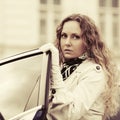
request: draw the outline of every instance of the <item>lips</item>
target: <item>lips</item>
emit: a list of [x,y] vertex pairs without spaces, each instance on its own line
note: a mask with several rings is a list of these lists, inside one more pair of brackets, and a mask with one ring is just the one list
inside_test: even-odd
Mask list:
[[73,51],[69,49],[64,49],[64,52],[67,53],[71,53]]

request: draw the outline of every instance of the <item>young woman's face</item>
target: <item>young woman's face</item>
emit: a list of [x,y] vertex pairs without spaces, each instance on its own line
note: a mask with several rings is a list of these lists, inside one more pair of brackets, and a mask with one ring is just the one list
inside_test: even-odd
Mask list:
[[63,56],[64,56],[65,60],[68,60],[73,58],[80,57],[85,51],[85,49],[83,45],[83,40],[81,38],[81,30],[78,22],[74,21],[69,21],[65,23],[64,24],[63,29],[61,33],[61,37],[60,44]]

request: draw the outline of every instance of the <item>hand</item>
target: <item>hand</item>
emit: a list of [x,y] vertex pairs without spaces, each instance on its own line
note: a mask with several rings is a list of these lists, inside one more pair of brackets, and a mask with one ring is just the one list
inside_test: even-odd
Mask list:
[[40,48],[41,51],[46,52],[50,50],[52,54],[52,71],[51,69],[52,77],[51,82],[52,88],[59,88],[63,87],[63,81],[62,76],[60,71],[59,60],[59,52],[57,48],[51,43],[47,43],[49,44],[46,44],[41,47]]
[[46,52],[50,50],[52,54],[52,65],[59,65],[59,53],[58,49],[51,43],[47,43],[49,44],[46,44],[41,47],[40,48],[41,51]]

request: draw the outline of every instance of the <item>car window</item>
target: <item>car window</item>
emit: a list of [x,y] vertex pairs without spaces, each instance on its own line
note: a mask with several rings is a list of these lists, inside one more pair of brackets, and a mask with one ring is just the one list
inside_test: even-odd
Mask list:
[[[21,59],[16,59],[19,58],[19,55],[15,55],[15,60],[11,62],[7,62],[3,65],[0,65],[0,111],[6,120],[16,115],[35,107],[39,105],[44,105],[45,103],[45,93],[46,81],[48,65],[48,56],[45,52],[45,54],[42,54],[28,55],[28,57],[24,57],[30,52],[26,52],[26,55]],[[9,58],[12,59],[12,57]]]

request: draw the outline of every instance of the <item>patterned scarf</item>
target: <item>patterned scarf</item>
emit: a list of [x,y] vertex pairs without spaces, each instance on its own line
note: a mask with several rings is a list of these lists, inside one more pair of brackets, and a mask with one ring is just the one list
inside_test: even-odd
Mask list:
[[87,58],[87,54],[85,52],[83,55],[77,58],[71,59],[68,61],[63,63],[63,66],[61,70],[61,73],[63,77],[63,81],[67,79],[73,72],[75,70],[76,70],[77,67]]

